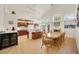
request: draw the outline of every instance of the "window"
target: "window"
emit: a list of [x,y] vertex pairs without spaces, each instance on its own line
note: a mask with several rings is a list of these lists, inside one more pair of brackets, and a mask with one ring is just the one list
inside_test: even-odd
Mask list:
[[76,28],[76,23],[75,22],[76,16],[74,12],[71,12],[67,14],[64,16],[64,28]]

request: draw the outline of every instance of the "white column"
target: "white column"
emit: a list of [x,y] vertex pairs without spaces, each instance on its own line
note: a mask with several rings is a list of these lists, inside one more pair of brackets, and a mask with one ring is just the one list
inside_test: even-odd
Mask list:
[[29,38],[31,41],[32,37],[32,33],[33,32],[29,31]]
[[28,25],[29,37],[30,41],[32,38],[32,32],[34,31],[33,26],[34,25]]

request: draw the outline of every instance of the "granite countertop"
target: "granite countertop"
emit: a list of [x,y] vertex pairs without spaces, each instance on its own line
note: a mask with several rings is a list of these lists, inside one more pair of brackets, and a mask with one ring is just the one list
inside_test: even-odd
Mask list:
[[31,32],[41,32],[41,30],[39,29],[31,29],[27,31]]
[[0,34],[11,33],[16,33],[18,31],[0,31]]

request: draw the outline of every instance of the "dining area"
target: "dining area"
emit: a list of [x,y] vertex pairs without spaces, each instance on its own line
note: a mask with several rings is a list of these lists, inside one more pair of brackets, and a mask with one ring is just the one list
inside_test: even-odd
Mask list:
[[[20,53],[27,54],[25,53],[30,54],[28,53],[33,54],[31,53],[36,54],[41,54],[39,53],[45,54],[43,53],[48,54],[50,53],[55,54],[53,53],[59,54],[66,53],[64,54],[68,53],[66,54],[75,53],[79,53],[78,51],[79,49],[79,26],[77,26],[76,18],[74,17],[78,14],[74,13],[78,10],[75,10],[76,6],[77,5],[68,5],[70,4],[66,5],[66,4],[61,5],[53,4],[53,6],[51,6],[51,4],[42,5],[36,4],[37,5],[31,4],[33,5],[28,4],[27,6],[27,4],[21,5],[22,4],[16,5],[12,5],[14,4],[10,5],[6,4],[7,5],[0,5],[0,11],[2,12],[1,15],[1,21],[4,21],[0,23],[1,27],[0,26],[0,31],[4,31],[3,30],[7,32],[10,31],[12,31],[13,28],[17,31],[18,35],[17,34],[18,38],[18,45],[16,46],[17,45],[1,50],[0,49],[0,53]],[[3,16],[4,14],[5,18]],[[14,40],[14,38],[11,39]]]
[[65,32],[52,32],[46,33],[48,32],[43,32],[42,35],[42,42],[41,49],[45,46],[47,54],[48,52],[49,54],[49,49],[52,48],[53,50],[53,46],[58,47],[59,50],[60,48],[63,44],[65,40]]

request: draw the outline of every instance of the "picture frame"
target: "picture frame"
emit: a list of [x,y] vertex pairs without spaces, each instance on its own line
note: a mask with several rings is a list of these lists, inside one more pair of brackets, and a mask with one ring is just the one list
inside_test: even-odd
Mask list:
[[10,25],[14,24],[14,21],[10,20],[9,19],[9,23]]

